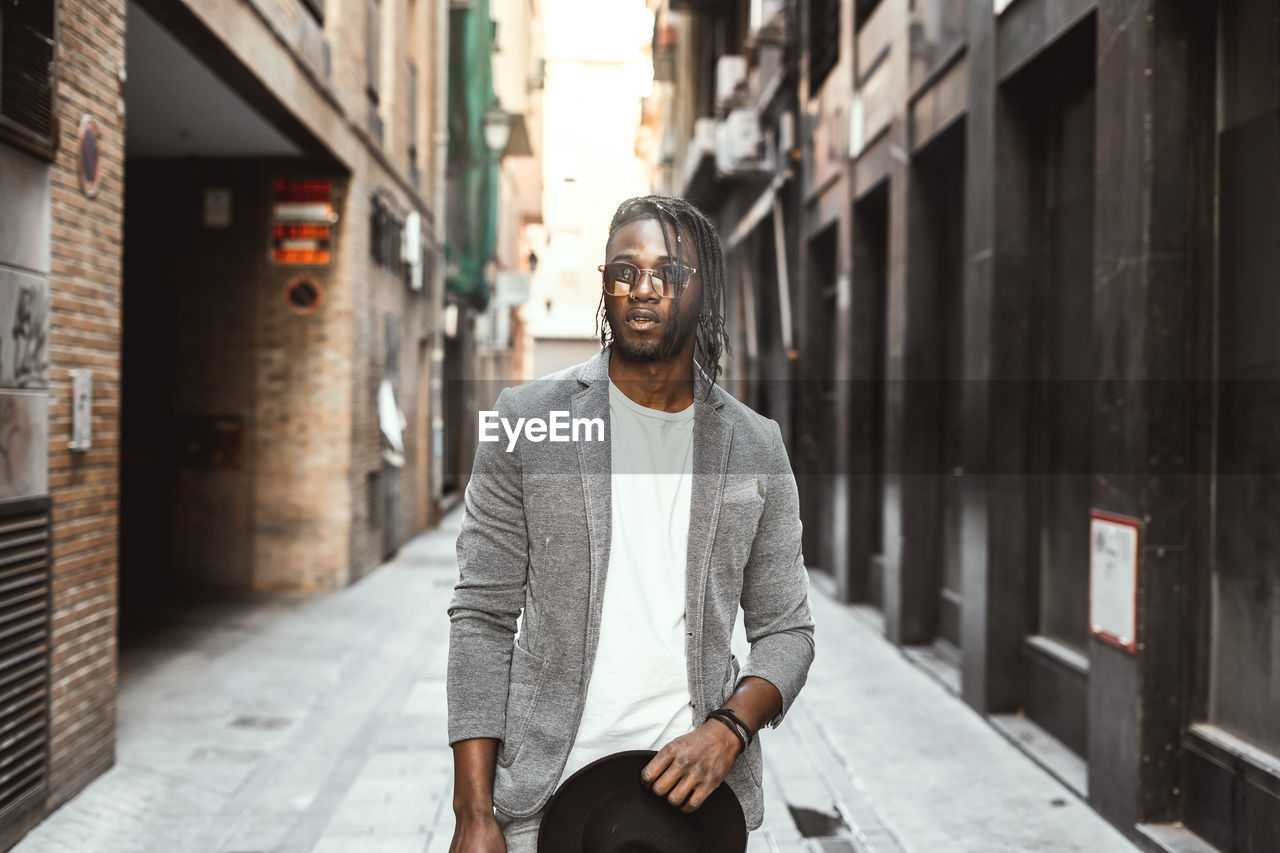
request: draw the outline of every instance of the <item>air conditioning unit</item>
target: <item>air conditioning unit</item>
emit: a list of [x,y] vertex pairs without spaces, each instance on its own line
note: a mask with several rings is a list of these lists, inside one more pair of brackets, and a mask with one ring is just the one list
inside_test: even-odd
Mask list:
[[706,159],[714,159],[717,148],[718,126],[716,119],[709,117],[699,117],[694,123],[692,136],[688,141],[680,174],[679,187],[689,187]]
[[661,141],[658,160],[660,164],[673,164],[675,160],[678,147],[678,141],[675,127],[671,124],[667,124],[664,128]]
[[734,176],[771,171],[765,138],[760,126],[758,110],[751,107],[739,107],[729,111],[725,118],[716,124],[715,154],[717,171],[723,175]]
[[749,39],[758,44],[785,44],[789,37],[789,7],[788,0],[751,0],[749,12]]
[[715,109],[719,112],[741,101],[740,89],[745,89],[747,81],[748,67],[745,57],[740,55],[723,55],[717,60],[715,78]]
[[410,211],[405,218],[401,243],[402,260],[407,266],[409,274],[409,285],[412,290],[421,290],[423,285],[423,258],[424,252],[421,217],[417,211]]

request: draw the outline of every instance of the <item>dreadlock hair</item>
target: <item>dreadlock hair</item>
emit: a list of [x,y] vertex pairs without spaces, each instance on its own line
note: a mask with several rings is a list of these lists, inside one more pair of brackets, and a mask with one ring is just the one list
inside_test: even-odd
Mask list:
[[[702,211],[685,199],[659,195],[647,195],[628,199],[620,204],[611,221],[606,248],[621,227],[636,221],[654,219],[661,225],[668,256],[683,264],[681,232],[688,233],[692,238],[699,261],[697,275],[701,277],[702,303],[695,334],[695,356],[709,379],[707,397],[721,370],[721,352],[732,353],[725,327],[725,274],[720,240],[715,228]],[[605,300],[602,294],[597,314],[597,326],[602,346],[608,346],[614,338],[605,313]],[[679,318],[679,299],[672,303],[672,320]]]

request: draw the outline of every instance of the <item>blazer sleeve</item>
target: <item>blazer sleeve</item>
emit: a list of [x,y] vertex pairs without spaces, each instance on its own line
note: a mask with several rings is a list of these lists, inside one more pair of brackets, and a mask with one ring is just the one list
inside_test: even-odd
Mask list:
[[[504,442],[479,442],[464,500],[464,513],[457,543],[458,577],[448,609],[450,629],[447,675],[448,727],[449,744],[474,737],[503,738],[512,652],[518,617],[524,604],[529,552],[525,519],[519,448],[509,453]],[[502,390],[495,405],[501,416],[509,416],[510,390]]]
[[814,655],[814,627],[809,604],[809,581],[802,554],[798,491],[778,424],[771,420],[775,457],[781,461],[776,472],[768,475],[765,504],[744,572],[741,603],[750,653],[739,677],[756,676],[771,682],[783,696],[782,710],[769,722],[770,727],[778,727],[806,680]]

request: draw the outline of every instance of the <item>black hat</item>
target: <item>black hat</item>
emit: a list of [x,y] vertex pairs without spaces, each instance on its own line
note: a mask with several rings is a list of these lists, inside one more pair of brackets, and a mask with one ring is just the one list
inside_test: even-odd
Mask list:
[[538,853],[744,853],[748,834],[741,805],[727,784],[721,784],[697,810],[687,815],[645,787],[641,780],[641,771],[657,753],[649,749],[615,753],[590,763],[565,780],[550,801],[539,828]]

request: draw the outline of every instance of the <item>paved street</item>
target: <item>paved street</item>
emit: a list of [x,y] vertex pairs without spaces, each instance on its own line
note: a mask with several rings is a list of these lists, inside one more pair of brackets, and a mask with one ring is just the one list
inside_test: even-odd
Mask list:
[[[367,853],[445,853],[451,832],[449,751],[445,743],[446,602],[455,573],[453,546],[458,520],[456,511],[439,531],[418,537],[391,562],[346,591],[318,597],[279,596],[228,601],[187,610],[121,652],[118,764],[19,843],[17,853],[161,851]],[[815,589],[818,653],[808,686],[781,729],[762,733],[767,763],[767,825],[751,839],[751,853],[811,851],[983,851],[1134,851],[1118,833],[853,614]]]

